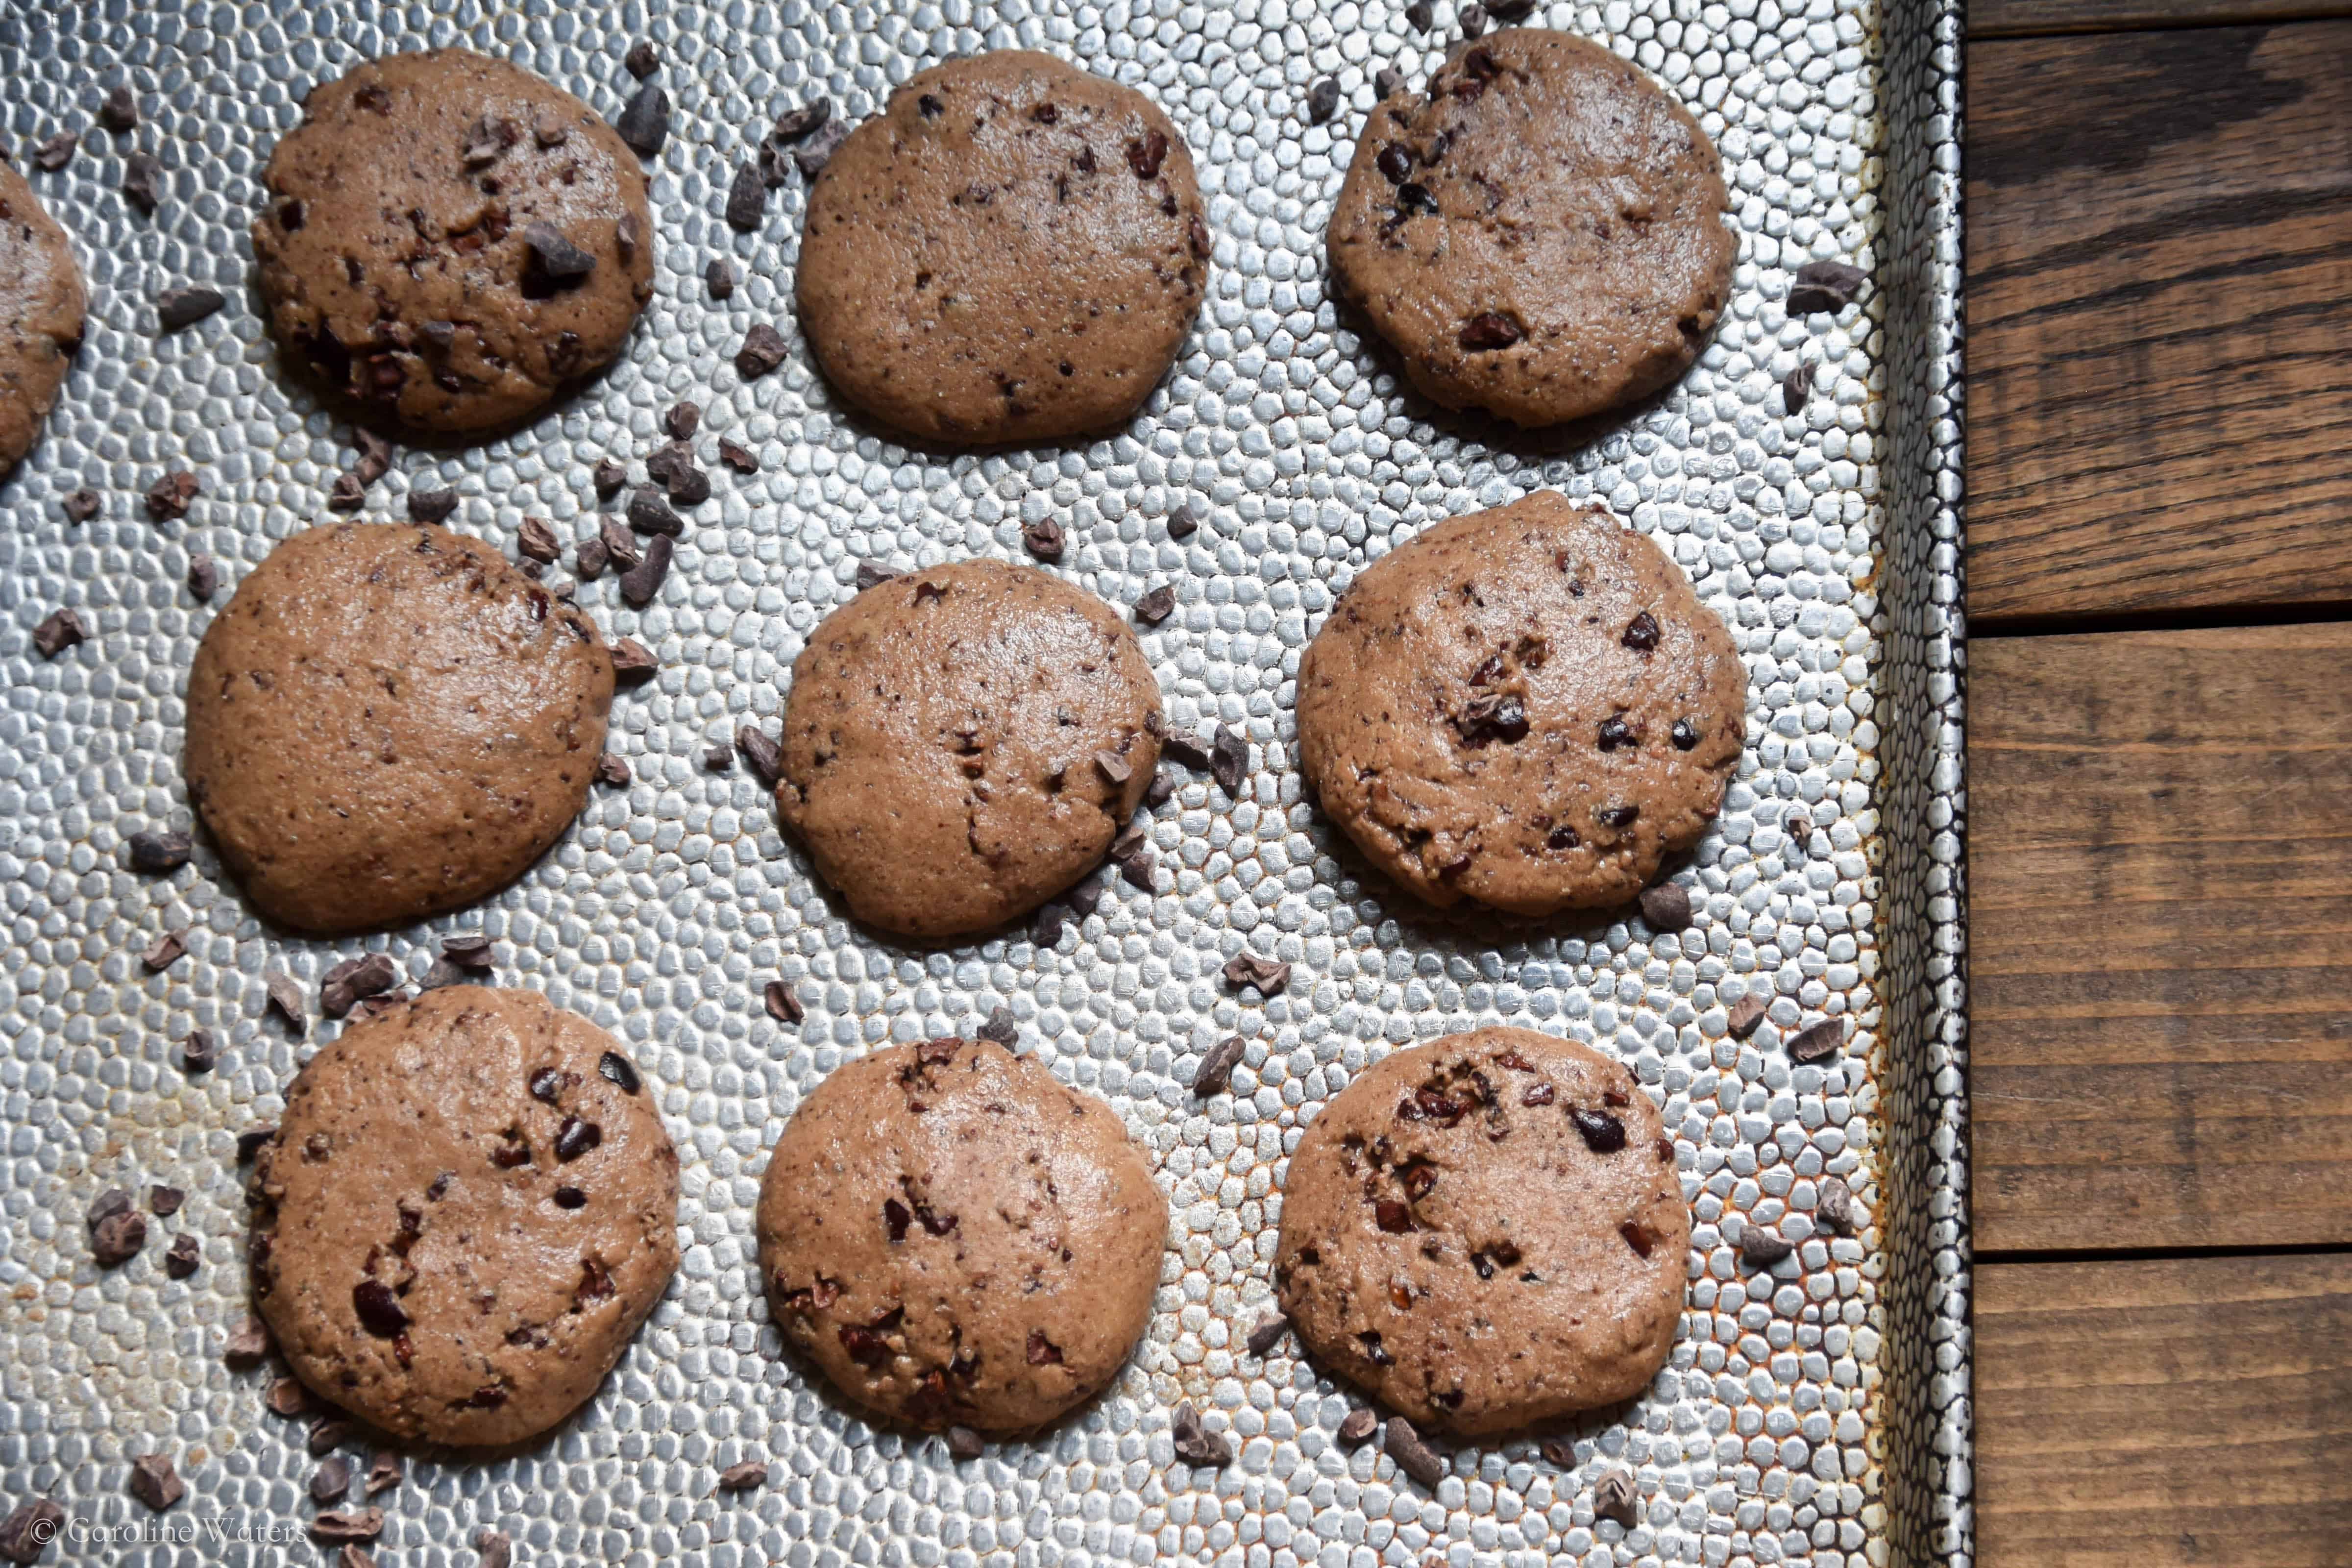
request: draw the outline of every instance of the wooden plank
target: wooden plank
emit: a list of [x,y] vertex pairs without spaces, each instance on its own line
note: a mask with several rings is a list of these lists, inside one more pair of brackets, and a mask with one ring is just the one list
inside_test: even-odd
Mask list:
[[1968,0],[1967,28],[1971,38],[2263,23],[2352,16],[2352,5],[2341,0]]
[[2352,1243],[2352,625],[1980,640],[1969,647],[1969,904],[1974,1237],[1986,1252]]
[[2352,1256],[1982,1266],[1975,1273],[1976,1528],[1979,1568],[2339,1568],[2352,1558]]
[[2352,20],[2261,28],[2222,28],[1987,42],[1968,50],[1969,598],[1974,621],[2181,607],[2335,604],[2352,595]]

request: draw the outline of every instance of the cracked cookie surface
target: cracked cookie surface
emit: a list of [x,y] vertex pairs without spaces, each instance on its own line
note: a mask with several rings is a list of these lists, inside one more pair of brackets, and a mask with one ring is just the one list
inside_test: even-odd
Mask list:
[[47,215],[25,178],[13,167],[0,162],[0,476],[5,476],[36,445],[84,334],[87,289],[67,233]]
[[1280,1307],[1320,1361],[1414,1422],[1469,1435],[1502,1432],[1614,1404],[1638,1394],[1664,1363],[1679,1328],[1691,1224],[1672,1142],[1650,1098],[1627,1069],[1585,1046],[1524,1030],[1496,1026],[1395,1052],[1359,1075],[1307,1128],[1285,1175],[1276,1279]]
[[837,1068],[794,1112],[769,1161],[757,1213],[760,1261],[771,1310],[782,1331],[847,1395],[883,1414],[930,1430],[955,1425],[1003,1433],[1039,1427],[1091,1397],[1114,1379],[1149,1321],[1167,1237],[1168,1212],[1142,1152],[1108,1105],[1060,1084],[1043,1065],[985,1040],[942,1039],[888,1047]]
[[1729,632],[1655,544],[1609,517],[1549,492],[1433,526],[1362,571],[1339,599],[1300,662],[1297,703],[1301,767],[1323,806],[1375,866],[1428,903],[1446,908],[1465,900],[1525,917],[1620,904],[1637,897],[1669,853],[1696,842],[1715,817],[1745,742],[1746,673]]
[[677,1265],[677,1158],[646,1086],[613,1037],[532,992],[459,986],[433,990],[347,1029],[296,1075],[276,1137],[259,1150],[250,1179],[258,1202],[249,1254],[253,1295],[294,1373],[321,1396],[400,1436],[472,1447],[510,1444],[549,1429],[592,1395],[661,1295]]
[[381,58],[315,88],[304,100],[302,122],[278,142],[262,176],[268,197],[251,229],[260,287],[274,335],[328,387],[406,427],[456,434],[498,430],[526,417],[616,356],[652,291],[653,242],[644,172],[613,128],[573,95],[509,62],[455,48]]
[[985,931],[1032,910],[1098,866],[1150,785],[1159,756],[1161,717],[1157,684],[1139,642],[1115,611],[1100,600],[1036,568],[975,560],[907,574],[869,587],[820,623],[794,663],[782,733],[779,814],[857,919],[887,931],[927,940]]
[[1099,432],[1129,417],[1163,378],[1192,325],[1204,291],[1212,242],[1190,153],[1170,119],[1142,93],[1034,51],[1001,50],[946,62],[916,75],[842,143],[811,189],[795,281],[800,320],[829,383],[846,400],[897,428],[930,440],[965,446],[1041,440]]
[[1727,201],[1717,153],[1684,105],[1633,65],[1591,41],[1551,30],[1514,27],[1455,47],[1419,96],[1397,93],[1371,111],[1332,214],[1327,243],[1334,286],[1397,351],[1414,387],[1446,408],[1480,408],[1528,428],[1563,423],[1640,399],[1678,377],[1702,352],[1729,296],[1737,245],[1723,216]]

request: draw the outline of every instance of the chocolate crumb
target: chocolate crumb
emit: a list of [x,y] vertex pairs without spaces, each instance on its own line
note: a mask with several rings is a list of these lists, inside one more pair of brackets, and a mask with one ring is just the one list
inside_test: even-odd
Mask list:
[[1192,1093],[1199,1098],[1224,1092],[1229,1087],[1232,1071],[1243,1059],[1246,1047],[1246,1041],[1237,1035],[1222,1041],[1204,1057],[1192,1084]]
[[837,120],[826,122],[793,153],[793,161],[804,179],[813,182],[824,169],[843,142],[846,140],[851,128],[845,121]]
[[798,1024],[804,1020],[804,1007],[794,987],[784,980],[777,979],[767,983],[764,988],[764,1004],[769,1016],[777,1021]]
[[192,854],[192,840],[186,833],[165,833],[142,832],[131,835],[126,841],[131,868],[135,872],[149,875],[168,874],[187,864]]

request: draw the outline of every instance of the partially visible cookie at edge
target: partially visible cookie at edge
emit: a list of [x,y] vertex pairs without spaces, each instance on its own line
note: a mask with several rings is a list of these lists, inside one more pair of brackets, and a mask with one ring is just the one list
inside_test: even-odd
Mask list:
[[1654,1104],[1628,1070],[1590,1047],[1528,1030],[1494,1026],[1394,1052],[1363,1071],[1307,1125],[1286,1173],[1275,1278],[1280,1308],[1321,1363],[1415,1423],[1474,1436],[1505,1432],[1627,1400],[1643,1390],[1665,1362],[1679,1327],[1687,1276],[1690,1220],[1674,1147]]
[[1729,631],[1657,546],[1605,514],[1545,490],[1509,505],[1437,524],[1363,570],[1338,600],[1302,659],[1296,688],[1301,766],[1322,807],[1376,867],[1428,903],[1445,908],[1466,900],[1524,917],[1627,903],[1657,875],[1665,856],[1696,842],[1715,818],[1745,743],[1746,673]]
[[506,61],[455,48],[383,57],[314,88],[304,101],[302,123],[278,141],[263,174],[267,202],[250,229],[271,331],[329,388],[405,426],[451,435],[497,430],[523,419],[617,356],[653,289],[653,238],[644,172],[614,130],[575,96]]
[[0,161],[0,477],[12,470],[37,441],[83,336],[87,300],[83,277],[68,235],[46,212],[20,172]]
[[842,142],[811,189],[795,281],[800,321],[829,383],[851,405],[918,438],[965,447],[1098,433],[1130,417],[1166,374],[1200,308],[1213,244],[1190,153],[1173,123],[1143,94],[1040,53],[1002,50],[949,61],[916,75]]
[[769,1161],[757,1213],[759,1255],[771,1310],[782,1331],[846,1394],[881,1415],[931,1430],[957,1425],[996,1433],[1033,1429],[1068,1413],[1114,1379],[1149,1321],[1167,1238],[1168,1210],[1141,1151],[1108,1105],[1060,1084],[1045,1066],[989,1041],[945,1039],[891,1047],[836,1068],[793,1113]]
[[532,992],[457,985],[428,992],[349,1028],[309,1060],[291,1084],[275,1137],[257,1153],[250,1180],[257,1204],[250,1258],[255,1301],[295,1373],[314,1393],[398,1436],[476,1447],[510,1444],[548,1430],[592,1395],[660,1297],[677,1265],[677,1155],[638,1069],[609,1034]]
[[1418,96],[1397,94],[1372,110],[1328,224],[1328,249],[1334,287],[1396,351],[1420,393],[1449,409],[1482,409],[1528,428],[1557,425],[1636,401],[1677,378],[1705,348],[1728,300],[1738,246],[1725,218],[1727,197],[1717,153],[1687,109],[1639,68],[1595,43],[1560,32],[1515,27],[1456,47]]
[[1135,634],[1108,605],[1039,569],[972,559],[902,574],[868,588],[820,622],[794,663],[784,709],[779,816],[857,919],[887,931],[928,941],[985,931],[1026,914],[1097,867],[1153,780],[1162,724],[1158,683]]

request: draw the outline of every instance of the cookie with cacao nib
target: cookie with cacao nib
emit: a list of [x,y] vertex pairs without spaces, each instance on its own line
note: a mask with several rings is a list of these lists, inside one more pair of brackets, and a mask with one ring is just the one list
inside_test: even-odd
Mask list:
[[1718,154],[1687,108],[1637,68],[1591,41],[1545,29],[1512,28],[1456,47],[1419,95],[1398,93],[1373,109],[1360,140],[1329,225],[1327,244],[1334,287],[1394,347],[1413,386],[1445,408],[1480,408],[1526,427],[1549,426],[1639,400],[1679,377],[1704,349],[1728,299],[1737,251]]
[[601,757],[614,681],[613,658],[590,618],[528,577],[488,543],[430,525],[336,523],[314,528],[279,542],[208,626],[190,668],[184,765],[190,798],[230,872],[265,916],[300,931],[331,933],[390,926],[477,901],[520,877],[562,833],[584,805]]
[[22,174],[0,161],[0,476],[5,476],[35,446],[84,334],[87,289],[67,233],[46,213]]
[[652,292],[653,241],[645,173],[613,128],[573,95],[509,62],[454,48],[380,58],[311,89],[301,123],[277,142],[263,174],[267,200],[251,227],[260,289],[276,339],[329,388],[397,424],[424,431],[462,434],[495,430],[526,418],[617,355]]
[[320,1396],[400,1436],[468,1447],[509,1445],[550,1429],[590,1398],[660,1297],[677,1265],[678,1158],[655,1105],[656,1092],[611,1035],[532,992],[460,985],[436,989],[377,1013],[319,1051],[293,1079],[275,1135],[257,1152],[250,1179],[256,1207],[249,1253],[252,1295],[294,1373]]
[[1696,843],[1714,820],[1745,745],[1746,674],[1729,631],[1659,547],[1602,512],[1549,492],[1433,526],[1361,572],[1338,600],[1300,662],[1297,703],[1301,767],[1323,807],[1375,866],[1428,903],[1445,908],[1465,900],[1524,917],[1627,903],[1655,878],[1665,855]]
[[1642,1392],[1664,1363],[1679,1329],[1691,1225],[1674,1145],[1651,1099],[1627,1069],[1588,1047],[1526,1030],[1494,1026],[1394,1052],[1362,1072],[1310,1122],[1286,1168],[1275,1275],[1279,1307],[1319,1361],[1413,1422],[1472,1436],[1505,1432],[1619,1403]]
[[1100,431],[1129,419],[1168,372],[1203,295],[1212,241],[1190,153],[1168,116],[1139,92],[1038,52],[1003,50],[949,61],[916,75],[841,143],[810,190],[795,286],[802,325],[830,384],[849,404],[919,439],[961,446],[1053,439]]
[[794,662],[785,709],[777,799],[781,818],[858,920],[901,935],[933,941],[986,931],[1027,914],[1098,867],[1154,779],[1162,727],[1158,684],[1136,635],[1111,605],[1037,568],[972,560],[879,579],[821,622]]
[[1060,1084],[1045,1066],[985,1039],[941,1039],[891,1047],[837,1068],[795,1110],[770,1158],[756,1214],[760,1261],[771,1310],[786,1341],[809,1357],[843,1393],[878,1414],[933,1431],[957,1425],[992,1433],[1028,1430],[1056,1419],[1110,1384],[1148,1323],[1160,1271],[1169,1213],[1142,1152],[1108,1105]]

